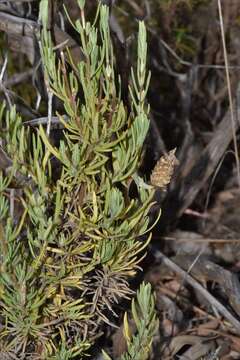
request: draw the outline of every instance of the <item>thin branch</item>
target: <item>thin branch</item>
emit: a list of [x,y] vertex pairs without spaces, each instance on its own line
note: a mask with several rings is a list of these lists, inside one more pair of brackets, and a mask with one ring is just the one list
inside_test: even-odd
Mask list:
[[4,60],[0,74],[0,82],[2,85],[3,81],[3,80],[7,66],[8,59],[6,55],[4,59]]
[[5,86],[3,82],[4,76],[7,69],[8,58],[6,54],[0,73],[0,91],[4,91],[3,92],[7,100],[8,106],[11,107],[12,105],[12,103],[9,95],[9,91]]
[[232,132],[234,148],[236,162],[237,172],[238,184],[240,188],[240,171],[237,142],[236,135],[236,128],[234,118],[234,114],[233,101],[231,87],[230,77],[229,70],[228,58],[226,46],[225,36],[223,18],[222,11],[221,0],[218,0],[218,4],[219,16],[221,31],[223,47],[224,57],[225,67],[226,71],[226,75],[228,91],[229,102],[231,119]]
[[47,88],[48,98],[48,116],[47,133],[48,137],[50,134],[51,127],[52,115],[52,104],[53,94],[51,90],[49,89],[51,88]]
[[[23,122],[23,125],[26,126],[32,126],[47,125],[49,120],[48,121],[48,117],[41,117],[37,118]],[[51,124],[54,125],[58,125],[59,128],[64,127],[57,116],[52,116],[51,119]],[[60,116],[67,122],[70,119],[64,114]]]

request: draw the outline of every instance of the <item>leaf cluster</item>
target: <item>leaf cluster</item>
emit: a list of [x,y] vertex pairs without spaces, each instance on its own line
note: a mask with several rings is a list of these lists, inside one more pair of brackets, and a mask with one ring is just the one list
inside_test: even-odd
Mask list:
[[[148,359],[149,353],[151,349],[153,337],[155,333],[158,326],[158,321],[156,317],[155,308],[155,301],[154,297],[151,292],[151,285],[149,284],[142,283],[137,293],[136,300],[134,298],[132,301],[132,307],[131,311],[134,322],[136,326],[136,330],[134,334],[132,334],[127,317],[127,313],[125,313],[124,320],[124,336],[127,343],[127,350],[120,358],[120,360],[144,360]],[[107,360],[111,360],[110,356],[103,351],[104,359]]]
[[[2,142],[1,154],[9,160],[9,166],[0,171],[0,357],[23,359],[62,359],[83,358],[100,333],[102,322],[110,324],[116,314],[114,307],[121,298],[127,298],[132,294],[127,279],[135,274],[144,249],[151,237],[144,241],[138,238],[148,231],[148,213],[151,206],[154,189],[146,184],[137,174],[143,143],[149,127],[148,112],[145,99],[150,77],[146,72],[146,31],[143,23],[139,22],[138,45],[138,60],[136,70],[132,70],[132,79],[129,89],[132,110],[127,110],[121,98],[121,87],[120,80],[115,71],[115,63],[108,22],[109,15],[107,6],[99,6],[93,24],[85,20],[84,1],[78,0],[81,18],[73,26],[79,38],[83,59],[76,65],[69,52],[54,48],[47,26],[47,1],[42,1],[40,16],[43,26],[41,37],[41,52],[47,90],[62,102],[64,111],[57,115],[63,128],[59,146],[53,145],[52,138],[41,125],[34,130],[25,124],[14,108],[7,112],[3,105],[0,114],[0,127]],[[150,319],[152,315],[152,303],[149,299],[148,290],[144,290],[143,303],[139,302],[141,311],[150,304]],[[134,183],[139,196],[133,198],[129,197],[129,189]],[[136,323],[138,318],[138,310],[133,306]]]

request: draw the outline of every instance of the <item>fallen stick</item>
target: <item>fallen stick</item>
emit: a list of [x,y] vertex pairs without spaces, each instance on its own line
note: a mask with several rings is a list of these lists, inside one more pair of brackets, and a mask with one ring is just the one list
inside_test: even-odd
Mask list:
[[161,252],[161,251],[154,249],[154,255],[157,259],[162,261],[165,265],[176,273],[182,278],[184,282],[186,282],[190,285],[196,290],[214,307],[221,313],[223,317],[229,321],[235,328],[237,330],[240,332],[240,322],[213,296],[200,284],[191,276],[184,270],[176,264]]

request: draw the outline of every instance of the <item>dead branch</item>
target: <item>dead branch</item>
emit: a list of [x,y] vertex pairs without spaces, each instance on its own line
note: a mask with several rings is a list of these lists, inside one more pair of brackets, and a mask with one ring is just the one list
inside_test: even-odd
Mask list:
[[175,272],[185,281],[190,285],[197,291],[214,307],[221,313],[223,317],[227,319],[235,328],[236,330],[240,331],[240,321],[235,318],[217,299],[213,296],[201,285],[185,271],[166,256],[160,251],[154,249],[154,255],[155,255],[157,259],[161,260],[166,266]]

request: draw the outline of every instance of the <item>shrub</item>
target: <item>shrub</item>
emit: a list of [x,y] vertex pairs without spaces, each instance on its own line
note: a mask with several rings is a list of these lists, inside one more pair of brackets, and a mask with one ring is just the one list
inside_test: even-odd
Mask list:
[[[129,91],[132,109],[127,110],[121,98],[121,84],[115,70],[115,63],[108,22],[108,8],[102,5],[98,7],[95,20],[92,24],[85,19],[84,2],[78,0],[81,17],[73,26],[79,36],[83,60],[76,65],[69,51],[62,51],[54,48],[47,26],[47,1],[42,1],[40,14],[43,24],[40,46],[49,99],[54,95],[62,102],[64,110],[62,114],[57,114],[62,131],[59,147],[52,143],[51,112],[50,108],[47,131],[37,122],[36,131],[25,124],[13,107],[9,112],[2,105],[1,114],[2,149],[1,154],[7,161],[8,167],[0,171],[0,359],[62,359],[83,358],[101,333],[103,323],[112,324],[116,315],[115,305],[122,299],[129,299],[133,293],[127,280],[135,275],[144,250],[150,239],[140,241],[139,237],[148,231],[148,215],[155,189],[145,183],[137,174],[143,143],[149,127],[148,110],[145,99],[150,77],[146,72],[146,31],[143,23],[139,22],[137,67],[132,71]],[[138,296],[138,303],[145,299],[144,312],[149,307],[149,329],[147,333],[151,336],[155,322],[152,297],[148,286],[143,286]],[[129,197],[129,186],[136,185],[138,196],[134,198]],[[128,338],[129,352],[137,341],[138,333],[132,339]]]

